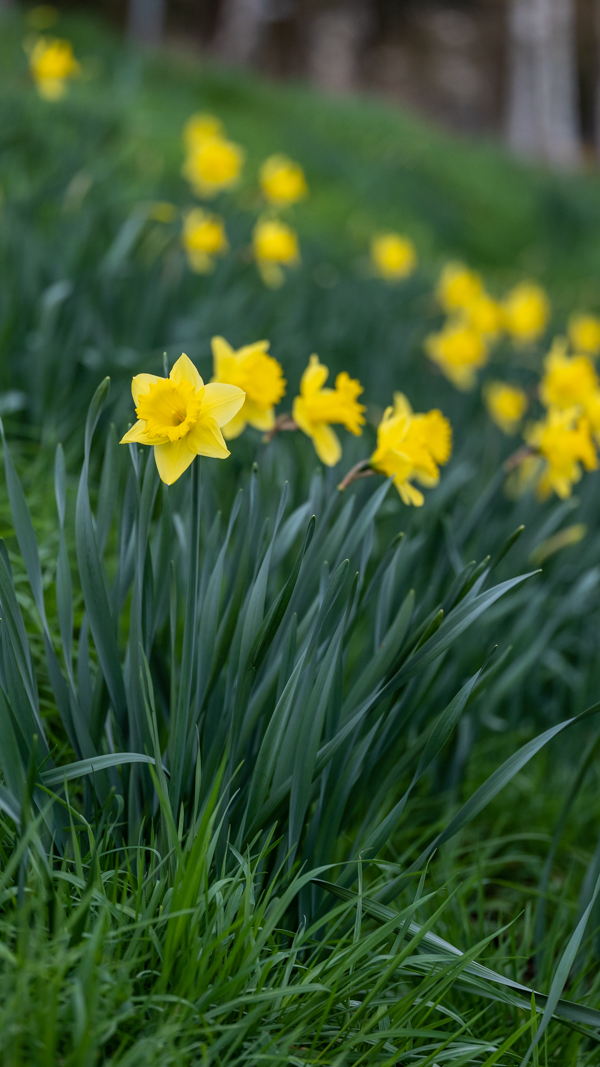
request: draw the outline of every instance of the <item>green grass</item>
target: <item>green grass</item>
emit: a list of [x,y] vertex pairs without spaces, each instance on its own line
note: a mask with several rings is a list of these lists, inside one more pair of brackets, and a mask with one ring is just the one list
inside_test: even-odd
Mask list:
[[[592,1066],[597,1060],[597,979],[598,775],[596,714],[570,722],[598,699],[599,475],[587,475],[570,501],[506,500],[501,463],[513,447],[485,417],[479,395],[458,395],[424,360],[421,340],[440,318],[430,292],[440,261],[453,254],[484,270],[493,289],[531,273],[549,285],[557,330],[572,307],[594,308],[600,241],[600,187],[596,175],[557,175],[524,167],[495,146],[459,141],[370,99],[329,100],[301,86],[277,86],[180,55],[140,57],[95,23],[72,19],[60,24],[90,74],[55,108],[37,99],[28,81],[19,16],[5,21],[0,42],[0,405],[8,440],[0,499],[0,768],[1,843],[0,1061],[4,1064],[432,1064],[522,1064],[536,1027],[529,994],[504,987],[419,932],[407,955],[407,915],[511,981],[536,989],[538,1023],[548,994],[582,1006],[572,1028],[560,1005],[528,1062]],[[310,441],[288,433],[267,446],[252,431],[236,442],[227,463],[205,462],[170,490],[159,487],[151,455],[115,444],[132,417],[129,378],[187,352],[210,378],[209,338],[217,332],[238,345],[265,335],[285,368],[291,398],[311,350],[334,370],[348,369],[364,383],[369,423],[361,439],[344,439],[343,471],[370,452],[379,413],[401,387],[419,410],[439,405],[454,424],[454,458],[422,510],[407,509],[380,478],[338,493],[339,471],[319,471]],[[180,127],[197,108],[214,110],[249,153],[241,189],[220,200],[233,251],[207,279],[186,271],[177,227],[148,223],[142,205],[166,197],[185,209],[191,198],[180,176]],[[279,292],[266,291],[245,251],[258,210],[255,176],[262,157],[284,149],[306,167],[312,197],[289,215],[301,234],[303,263]],[[372,230],[390,225],[411,234],[420,249],[421,269],[405,286],[393,289],[366,275],[364,257]],[[525,353],[500,345],[487,372],[533,383],[547,339]],[[584,541],[545,557],[542,572],[524,580],[554,533],[577,521],[587,525]],[[84,421],[95,393],[84,452]]]

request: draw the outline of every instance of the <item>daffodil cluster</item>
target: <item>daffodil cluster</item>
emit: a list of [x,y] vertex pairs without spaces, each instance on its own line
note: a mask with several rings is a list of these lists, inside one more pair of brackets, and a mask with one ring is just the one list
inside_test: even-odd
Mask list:
[[[334,467],[342,457],[342,445],[334,426],[339,426],[359,437],[365,424],[365,406],[358,401],[363,391],[360,382],[341,371],[332,387],[327,385],[330,370],[313,354],[302,376],[299,393],[293,401],[291,414],[275,415],[275,408],[285,394],[286,382],[281,364],[269,354],[269,341],[262,340],[235,350],[222,336],[212,338],[213,380],[205,385],[195,366],[185,354],[178,359],[167,378],[145,373],[133,377],[132,392],[137,420],[120,443],[152,445],[160,479],[170,485],[178,479],[198,456],[226,459],[230,454],[225,441],[235,439],[249,426],[265,433],[268,441],[278,430],[297,430],[309,437],[320,460],[327,466]],[[405,395],[396,393],[393,406],[386,410],[377,430],[377,449],[360,467],[392,477],[403,502],[419,506],[424,502],[423,493],[413,483],[431,487],[439,482],[439,467],[448,460],[451,450],[451,427],[439,410],[415,415]]]
[[240,179],[245,157],[245,153],[241,147],[228,139],[220,121],[213,116],[199,113],[192,116],[185,125],[183,137],[186,154],[182,172],[196,196],[202,199],[212,198],[222,191],[232,188]]
[[546,327],[550,310],[547,296],[540,287],[530,282],[521,283],[512,289],[502,301],[497,301],[486,291],[480,275],[459,263],[449,262],[441,273],[436,293],[438,301],[447,317],[440,331],[431,334],[426,338],[425,349],[428,356],[458,389],[467,390],[474,388],[478,371],[488,363],[492,345],[505,333],[515,344],[527,344],[539,339]]

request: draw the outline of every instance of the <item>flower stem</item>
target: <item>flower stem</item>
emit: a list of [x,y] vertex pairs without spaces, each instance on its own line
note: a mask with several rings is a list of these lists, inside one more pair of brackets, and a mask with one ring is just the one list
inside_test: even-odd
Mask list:
[[284,431],[294,431],[298,429],[298,425],[289,413],[281,413],[276,419],[274,425],[271,430],[266,433],[263,437],[263,442],[266,443],[270,442],[277,433]]
[[505,471],[509,472],[515,469],[522,462],[527,458],[535,453],[536,450],[531,446],[526,444],[519,447],[504,461],[503,466]]
[[343,491],[360,478],[368,477],[377,473],[370,465],[370,459],[365,459],[360,461],[353,467],[349,471],[338,485],[338,490]]

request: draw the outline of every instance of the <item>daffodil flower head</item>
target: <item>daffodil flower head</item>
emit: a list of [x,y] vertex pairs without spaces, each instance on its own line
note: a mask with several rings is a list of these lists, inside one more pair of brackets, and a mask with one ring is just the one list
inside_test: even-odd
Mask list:
[[227,383],[237,386],[245,392],[244,404],[230,422],[222,427],[225,439],[235,439],[249,425],[263,432],[271,431],[275,423],[275,406],[284,396],[286,383],[281,366],[278,361],[268,354],[269,341],[259,341],[235,351],[224,338],[216,336],[212,340],[214,382]]
[[300,165],[281,154],[274,154],[264,161],[261,167],[259,179],[262,192],[268,202],[277,207],[283,207],[294,203],[308,196],[308,188],[303,170]]
[[437,299],[445,311],[452,312],[463,309],[479,298],[484,292],[483,283],[479,274],[466,268],[463,264],[453,261],[446,264],[442,271],[437,288]]
[[188,151],[195,147],[206,140],[217,138],[223,139],[225,135],[223,125],[219,119],[212,115],[207,113],[197,112],[190,116],[184,126],[183,133],[183,140]]
[[577,408],[566,409],[550,408],[545,419],[534,424],[526,432],[526,439],[544,461],[541,467],[537,488],[538,497],[545,499],[554,491],[560,498],[565,499],[571,495],[573,486],[582,476],[582,466],[587,470],[597,470],[598,463],[588,421]]
[[243,391],[235,385],[215,383],[205,385],[194,364],[184,353],[175,363],[167,379],[146,372],[135,376],[132,382],[132,393],[138,420],[120,442],[152,445],[160,479],[170,486],[184,473],[197,455],[223,459],[230,455],[220,428],[232,420],[243,405],[245,396]]
[[462,313],[463,317],[475,331],[490,339],[496,338],[502,329],[503,315],[501,305],[485,291],[464,306]]
[[393,232],[389,232],[374,236],[371,242],[371,259],[376,271],[384,280],[392,282],[406,278],[413,273],[417,263],[417,257],[414,244],[409,238]]
[[555,339],[544,362],[544,374],[540,383],[539,393],[542,403],[547,407],[553,406],[557,408],[568,409],[578,405],[584,408],[592,395],[598,391],[600,384],[594,367],[590,359],[583,355],[567,356],[567,340],[559,337]]
[[371,458],[370,464],[372,468],[394,479],[394,483],[404,503],[408,505],[421,506],[424,502],[424,494],[412,482],[416,481],[426,487],[434,487],[439,481],[439,466],[445,464],[451,455],[452,435],[450,423],[439,410],[435,409],[427,413],[414,414],[406,396],[397,392],[394,396],[394,405],[387,408],[378,428],[377,447]]
[[541,287],[533,283],[523,282],[512,289],[506,297],[503,307],[503,315],[505,328],[515,341],[521,343],[530,343],[538,339],[543,333],[547,325],[550,313],[550,305],[547,295]]
[[528,407],[528,398],[524,390],[501,381],[492,381],[485,386],[484,397],[490,417],[505,434],[510,435],[515,433]]
[[466,391],[472,389],[476,382],[476,372],[488,362],[488,347],[485,337],[471,326],[463,317],[456,317],[447,321],[441,331],[426,338],[425,349],[428,356],[457,388]]
[[184,220],[182,240],[190,268],[197,273],[208,273],[213,269],[215,256],[224,254],[229,248],[223,219],[217,215],[211,214],[197,207],[188,212]]
[[80,65],[74,56],[71,43],[67,40],[51,39],[40,37],[33,46],[29,55],[29,62],[30,70],[40,96],[51,101],[59,99],[65,95],[68,80],[79,76],[81,70]]
[[570,317],[568,328],[569,339],[574,350],[594,357],[600,350],[600,318],[590,314],[577,314]]
[[200,197],[214,197],[217,193],[230,188],[238,182],[244,161],[244,153],[240,146],[219,136],[202,138],[190,146],[187,158],[182,169],[183,175],[189,182],[194,192]]
[[342,425],[354,435],[360,435],[365,421],[364,414],[365,408],[356,399],[364,391],[358,380],[350,378],[346,372],[338,373],[334,389],[324,387],[329,375],[328,368],[320,363],[318,356],[312,355],[300,382],[300,395],[295,398],[293,405],[293,418],[300,430],[311,438],[319,459],[327,466],[335,466],[340,460],[342,453],[340,441],[331,424]]
[[257,221],[253,233],[253,251],[257,266],[266,285],[272,288],[279,288],[285,279],[282,265],[294,267],[300,260],[297,233],[289,226],[277,218],[262,218]]

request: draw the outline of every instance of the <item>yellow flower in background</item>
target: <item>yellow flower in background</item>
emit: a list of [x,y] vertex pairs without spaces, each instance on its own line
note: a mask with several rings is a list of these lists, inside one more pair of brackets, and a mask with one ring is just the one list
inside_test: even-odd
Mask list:
[[187,158],[182,169],[183,174],[198,197],[213,197],[218,193],[235,185],[239,179],[245,156],[241,147],[219,136],[207,136],[190,145]]
[[132,382],[132,393],[138,420],[122,439],[120,443],[138,443],[154,446],[154,454],[160,479],[170,486],[185,472],[197,454],[224,460],[229,454],[220,428],[232,420],[244,403],[244,392],[235,385],[215,383],[205,385],[194,364],[184,353],[175,363],[167,379],[146,373],[135,376]]
[[71,43],[66,40],[41,38],[34,44],[29,54],[29,67],[39,93],[44,99],[53,101],[65,96],[68,80],[79,76],[81,69],[73,54]]
[[285,279],[285,275],[282,269],[282,265],[291,266],[296,265],[300,260],[297,234],[291,227],[277,219],[265,219],[258,219],[253,232],[253,252],[259,270],[265,284],[272,288],[280,287]]
[[550,313],[550,305],[547,295],[541,287],[533,283],[523,282],[512,289],[507,296],[503,304],[504,324],[506,329],[515,341],[525,343],[534,341],[539,338],[546,328]]
[[275,421],[274,406],[284,397],[286,384],[281,364],[268,354],[269,341],[259,341],[235,351],[224,338],[217,336],[212,339],[214,377],[212,381],[236,385],[245,392],[244,404],[230,422],[222,427],[225,439],[232,439],[240,435],[248,424],[265,433],[273,428]]
[[277,154],[269,157],[261,166],[259,179],[262,192],[266,199],[275,206],[281,207],[292,204],[306,197],[308,193],[308,188],[303,170],[300,165],[294,162],[284,155]]
[[462,315],[467,323],[476,331],[491,339],[496,337],[502,328],[503,314],[500,304],[483,291],[481,294],[466,305],[462,310]]
[[[544,420],[536,423],[530,427],[525,436],[527,441],[538,453],[543,460],[537,486],[537,493],[543,500],[554,492],[563,500],[571,495],[573,485],[582,477],[582,465],[587,471],[597,469],[598,463],[588,420],[575,409],[560,410],[555,408],[550,408]],[[532,464],[531,471],[536,473]]]
[[227,251],[229,246],[225,232],[224,221],[220,217],[206,212],[197,207],[186,214],[184,221],[182,240],[190,268],[197,273],[208,273],[214,268],[214,256],[223,254]]
[[174,221],[177,217],[178,211],[177,207],[173,204],[167,201],[158,201],[151,204],[148,213],[148,219],[167,224]]
[[456,387],[462,390],[472,389],[476,382],[476,371],[486,364],[488,357],[488,349],[486,341],[482,334],[472,328],[461,317],[448,321],[439,333],[429,335],[425,342],[425,349],[428,356],[442,371]]
[[594,367],[589,357],[581,355],[571,356],[566,355],[566,339],[556,338],[544,362],[544,374],[540,382],[539,393],[542,403],[547,407],[553,406],[564,410],[579,405],[585,408],[590,397],[600,388],[600,384]]
[[505,434],[510,435],[515,433],[522,418],[528,408],[528,399],[524,390],[500,381],[492,381],[485,387],[484,396],[487,408],[491,418]]
[[183,133],[183,140],[188,151],[208,139],[219,138],[224,138],[224,129],[220,120],[214,116],[206,113],[196,112],[187,121],[184,126]]
[[577,314],[570,317],[568,328],[569,339],[575,351],[594,356],[600,351],[600,318],[589,314]]
[[341,460],[342,451],[339,439],[331,427],[333,423],[342,425],[354,435],[361,435],[364,422],[364,406],[359,403],[357,398],[364,391],[359,381],[351,378],[345,371],[337,375],[334,389],[324,387],[329,374],[328,368],[320,363],[318,356],[312,355],[300,382],[300,395],[295,398],[293,405],[293,418],[300,429],[311,438],[320,460],[327,466],[333,466]]
[[54,6],[45,4],[36,6],[29,11],[26,17],[27,22],[30,27],[38,32],[42,32],[50,28],[58,19],[58,11]]
[[480,275],[466,268],[463,264],[456,262],[448,262],[443,269],[437,287],[437,297],[440,304],[448,313],[465,308],[483,295],[484,287]]
[[412,484],[413,479],[428,487],[433,487],[439,482],[439,466],[448,462],[452,447],[452,430],[449,422],[437,408],[425,414],[414,414],[406,397],[397,392],[394,396],[394,406],[387,408],[378,428],[377,447],[371,458],[371,467],[394,479],[394,483],[404,503],[408,505],[421,506],[424,502],[424,494]]
[[389,232],[374,236],[371,242],[371,258],[378,274],[387,281],[396,281],[407,277],[414,271],[417,261],[416,251],[413,243],[407,238],[397,233]]

